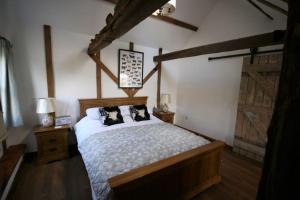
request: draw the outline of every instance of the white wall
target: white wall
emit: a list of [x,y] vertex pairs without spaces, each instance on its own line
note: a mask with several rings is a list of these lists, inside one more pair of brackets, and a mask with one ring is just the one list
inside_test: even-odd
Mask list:
[[[242,58],[237,58],[225,59],[208,62],[207,58],[212,55],[205,55],[196,57],[177,60],[177,63],[179,71],[177,105],[177,124],[202,133],[214,138],[225,141],[227,144],[232,145],[233,140],[238,101],[238,97],[241,74],[242,62]],[[275,20],[271,21],[245,1],[235,0],[219,0],[202,24],[199,31],[191,38],[186,46],[186,48],[228,40],[272,31],[276,29],[285,29],[286,17],[265,7],[263,8],[273,16]],[[221,55],[235,54],[240,52],[228,52]]]
[[[38,122],[38,118],[35,109],[36,98],[47,97],[47,90],[45,60],[43,33],[43,24],[49,24],[52,28],[52,37],[53,59],[55,82],[55,92],[57,100],[57,115],[63,115],[67,114],[71,115],[73,119],[73,124],[77,121],[79,114],[78,98],[96,98],[96,66],[94,61],[87,55],[86,51],[90,40],[93,36],[84,32],[85,28],[92,30],[98,30],[104,25],[99,25],[98,21],[104,22],[109,8],[101,2],[92,0],[88,1],[77,0],[71,3],[68,0],[64,1],[41,1],[31,0],[30,3],[22,1],[6,1],[5,2],[7,14],[6,20],[15,22],[10,24],[5,24],[5,30],[1,34],[11,40],[13,44],[15,73],[21,105],[22,112],[25,123],[25,129],[18,129],[18,133],[11,135],[10,144],[13,144],[15,139],[23,138],[25,134],[29,134],[26,140],[28,147],[28,151],[36,151],[36,143],[35,138],[31,130]],[[129,48],[129,44],[119,40],[103,50],[100,57],[117,77],[118,65],[118,48]],[[162,73],[162,93],[171,93],[173,98],[171,109],[176,111],[176,90],[177,86],[172,67],[165,66]],[[156,100],[156,89],[157,75],[155,74],[144,86],[144,88],[138,92],[136,96],[148,96],[148,107],[150,111],[155,104]],[[135,43],[135,50],[144,52],[144,78],[154,66],[153,56],[158,54],[158,49],[142,46]],[[126,97],[122,90],[118,89],[117,85],[111,81],[105,73],[102,73],[102,77],[103,97]],[[95,9],[106,10],[98,15]],[[90,13],[96,12],[95,16],[90,16]]]

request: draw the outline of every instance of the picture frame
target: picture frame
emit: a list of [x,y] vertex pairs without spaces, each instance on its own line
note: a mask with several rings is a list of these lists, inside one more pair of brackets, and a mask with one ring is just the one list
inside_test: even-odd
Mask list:
[[142,88],[143,86],[143,78],[144,58],[144,53],[142,52],[127,50],[123,49],[119,49],[119,54],[118,58],[119,60],[118,64],[119,68],[118,73],[118,84],[119,88]]

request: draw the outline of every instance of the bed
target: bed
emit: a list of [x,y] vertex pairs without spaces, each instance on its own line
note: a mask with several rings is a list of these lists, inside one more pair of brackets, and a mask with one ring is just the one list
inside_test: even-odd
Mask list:
[[80,107],[80,115],[81,119],[75,126],[75,131],[78,142],[78,148],[81,154],[88,173],[93,194],[93,199],[128,199],[132,200],[151,199],[190,199],[202,191],[215,184],[221,181],[220,171],[221,161],[221,154],[224,147],[224,143],[220,141],[208,141],[203,138],[185,130],[170,124],[163,122],[151,115],[151,120],[140,122],[128,122],[104,128],[100,126],[98,122],[87,119],[85,112],[87,108],[111,106],[132,105],[147,105],[147,97],[136,97],[132,98],[83,99],[79,99]]

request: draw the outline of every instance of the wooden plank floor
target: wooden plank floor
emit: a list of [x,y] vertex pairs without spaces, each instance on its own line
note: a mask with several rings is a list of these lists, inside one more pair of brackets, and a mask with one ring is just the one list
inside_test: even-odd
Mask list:
[[[37,166],[35,163],[36,157],[26,157],[17,176],[7,200],[44,200],[60,200],[64,199],[73,200],[87,200],[91,199],[91,192],[88,177],[81,157],[77,154],[67,160],[54,162],[46,165]],[[254,200],[261,172],[261,168],[259,164],[250,160],[233,153],[229,150],[225,150],[223,154],[222,165],[222,182],[219,184],[203,192],[192,200]]]

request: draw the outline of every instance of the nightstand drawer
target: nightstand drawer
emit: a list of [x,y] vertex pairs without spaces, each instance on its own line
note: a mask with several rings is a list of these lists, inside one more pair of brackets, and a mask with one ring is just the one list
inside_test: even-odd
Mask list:
[[56,144],[62,144],[64,142],[64,138],[62,136],[55,133],[51,134],[53,133],[49,134],[46,134],[43,136],[38,139],[40,139],[43,146],[51,145]]
[[62,153],[64,152],[63,145],[59,144],[61,145],[58,144],[56,145],[51,145],[43,146],[43,150],[42,151],[44,155],[50,155],[55,154]]
[[171,117],[167,118],[163,118],[165,119],[161,120],[167,123],[173,123],[173,118],[169,118]]

